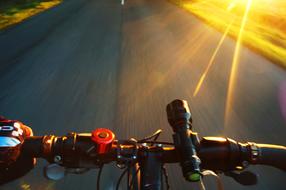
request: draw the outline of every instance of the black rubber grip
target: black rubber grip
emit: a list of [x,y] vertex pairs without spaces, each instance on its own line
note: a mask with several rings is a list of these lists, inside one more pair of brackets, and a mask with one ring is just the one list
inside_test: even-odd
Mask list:
[[284,146],[273,145],[265,144],[256,144],[259,149],[259,155],[257,159],[254,163],[254,164],[267,165],[275,167],[283,170],[286,171],[286,147]]

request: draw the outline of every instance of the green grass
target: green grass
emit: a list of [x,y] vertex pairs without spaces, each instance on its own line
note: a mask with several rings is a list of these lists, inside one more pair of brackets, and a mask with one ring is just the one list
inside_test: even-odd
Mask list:
[[12,25],[16,24],[32,16],[52,7],[60,3],[62,1],[60,0],[0,0],[0,30]]
[[6,15],[12,15],[17,13],[22,10],[32,8],[38,7],[36,6],[40,4],[40,1],[36,0],[35,1],[27,0],[25,1],[10,1],[6,3],[3,3],[3,6],[0,6],[0,13]]

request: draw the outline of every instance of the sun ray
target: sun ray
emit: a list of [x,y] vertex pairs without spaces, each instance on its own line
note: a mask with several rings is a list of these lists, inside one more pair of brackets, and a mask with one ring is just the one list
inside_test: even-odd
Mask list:
[[233,23],[233,20],[227,27],[215,50],[209,62],[207,67],[200,78],[200,79],[197,85],[196,86],[195,90],[193,94],[193,97],[196,97],[201,88],[202,85],[211,67],[214,63],[214,61],[218,52],[220,49],[225,39],[228,34],[231,27]]
[[238,0],[236,0],[232,1],[229,5],[228,4],[227,11],[232,11],[234,7],[235,8],[237,6]]
[[235,48],[234,56],[233,57],[232,66],[230,74],[229,83],[228,88],[226,101],[225,116],[225,128],[228,124],[231,108],[232,104],[233,106],[234,92],[234,88],[236,85],[236,79],[237,71],[239,63],[239,58],[241,46],[242,41],[243,33],[247,20],[250,9],[252,4],[252,0],[248,0],[246,6],[244,14],[242,20],[241,25],[238,36]]

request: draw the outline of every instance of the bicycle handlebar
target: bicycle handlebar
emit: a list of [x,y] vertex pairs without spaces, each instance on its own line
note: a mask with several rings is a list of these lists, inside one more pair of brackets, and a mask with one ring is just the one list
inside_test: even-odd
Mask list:
[[[151,146],[147,146],[135,143],[132,145],[126,143],[118,144],[119,141],[115,140],[112,144],[112,148],[109,152],[102,154],[96,154],[96,145],[91,139],[91,134],[77,134],[73,133],[70,135],[61,137],[49,136],[36,136],[26,139],[23,145],[23,153],[33,157],[40,157],[45,159],[52,163],[57,163],[65,167],[78,168],[86,167],[91,168],[97,167],[98,165],[115,161],[120,161],[130,157],[130,160],[137,162],[143,159],[148,152],[157,152],[163,164],[166,163],[179,163],[181,159],[175,147],[173,146],[164,147],[155,145]],[[201,168],[210,170],[226,172],[234,170],[238,167],[245,167],[249,164],[269,165],[286,171],[286,147],[266,144],[244,143],[240,143],[228,138],[216,137],[204,137],[196,148],[198,156],[201,160]],[[121,145],[121,152],[118,154],[118,149]],[[137,152],[135,156],[134,152]],[[121,158],[117,157],[121,155]]]
[[268,165],[278,168],[282,169],[282,170],[286,171],[286,161],[285,163],[286,155],[286,147],[284,146],[273,145],[265,144],[257,144],[259,155],[257,158],[258,159],[254,161],[253,164]]
[[[142,190],[152,189],[157,190],[161,189],[161,169],[165,163],[180,163],[183,175],[186,180],[193,182],[200,181],[201,177],[205,173],[201,170],[209,170],[226,173],[246,168],[250,164],[259,164],[272,166],[286,171],[286,147],[282,146],[251,143],[240,143],[228,138],[216,137],[205,137],[199,140],[198,135],[192,131],[192,116],[186,100],[175,100],[167,106],[168,120],[173,129],[173,143],[160,142],[156,141],[160,133],[158,131],[153,135],[138,141],[134,139],[126,140],[115,140],[115,136],[110,130],[101,128],[97,129],[91,133],[84,133],[80,134],[74,133],[70,133],[66,136],[59,137],[52,135],[37,137],[31,137],[26,139],[22,147],[22,152],[28,156],[35,157],[41,157],[49,161],[70,169],[77,168],[87,169],[100,167],[104,164],[114,161],[119,165],[133,165],[138,164],[142,172],[140,185]],[[154,141],[150,141],[153,137]]]

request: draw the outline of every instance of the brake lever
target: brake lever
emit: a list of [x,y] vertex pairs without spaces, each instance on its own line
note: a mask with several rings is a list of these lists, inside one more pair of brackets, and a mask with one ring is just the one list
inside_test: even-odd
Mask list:
[[236,172],[232,171],[230,172],[225,172],[224,174],[229,177],[233,178],[234,180],[242,185],[248,186],[252,185],[256,185],[258,181],[258,177],[257,174],[256,174],[252,172],[248,171]]

